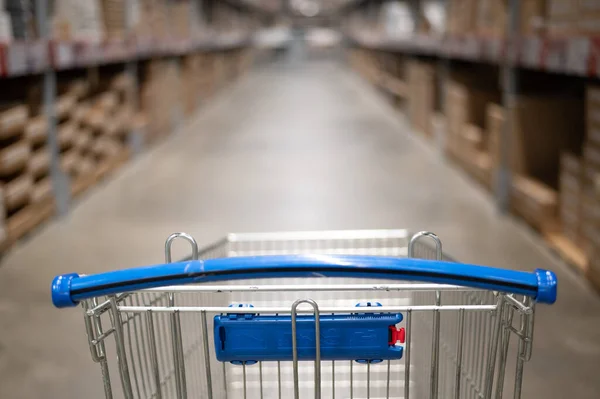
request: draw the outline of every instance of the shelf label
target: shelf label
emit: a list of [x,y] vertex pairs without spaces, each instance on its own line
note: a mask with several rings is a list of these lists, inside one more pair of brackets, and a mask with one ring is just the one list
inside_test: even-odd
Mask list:
[[83,43],[78,46],[77,59],[78,64],[84,66],[97,64],[101,59],[101,54],[98,43]]
[[33,72],[39,72],[43,71],[48,68],[49,64],[49,58],[48,47],[47,43],[41,41],[37,41],[29,44],[28,58],[29,70]]
[[543,41],[538,37],[528,37],[523,39],[521,46],[520,57],[522,65],[527,67],[534,68],[539,68],[542,63],[542,55]]
[[547,70],[555,72],[564,72],[566,64],[567,56],[567,44],[566,40],[548,40],[544,49],[544,66]]
[[483,58],[489,61],[497,61],[501,59],[503,55],[503,47],[504,41],[501,39],[492,38],[494,39],[487,39],[483,41],[482,50],[482,58]]
[[579,38],[571,38],[568,42],[566,52],[566,72],[582,75],[586,75],[588,71],[589,60],[591,51],[590,39],[583,37]]
[[6,74],[9,76],[22,75],[27,73],[28,59],[28,51],[27,44],[22,42],[12,42],[6,49],[6,54],[7,58],[6,67],[7,69]]
[[73,65],[75,60],[74,47],[72,43],[60,42],[54,44],[54,51],[55,63],[58,68],[65,68],[69,67]]
[[462,52],[464,57],[471,59],[478,60],[481,54],[481,48],[479,39],[475,37],[467,37],[463,43],[463,50]]
[[590,50],[589,67],[589,71],[588,69],[589,74],[596,77],[600,77],[600,39],[594,37],[590,42]]

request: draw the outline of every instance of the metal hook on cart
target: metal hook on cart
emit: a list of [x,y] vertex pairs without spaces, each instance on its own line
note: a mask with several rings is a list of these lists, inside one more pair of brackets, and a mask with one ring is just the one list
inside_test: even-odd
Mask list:
[[[177,397],[187,397],[187,385],[185,371],[185,365],[184,352],[182,342],[181,324],[179,312],[175,311],[170,315],[172,344],[173,350],[173,360],[175,367],[175,377],[177,393]],[[198,260],[199,254],[198,245],[195,239],[189,234],[182,232],[170,234],[165,243],[165,263],[172,263],[172,244],[177,238],[182,238],[189,242],[192,248],[192,260]],[[175,295],[172,293],[168,293],[168,304],[171,308],[175,306]],[[212,397],[212,391],[209,389],[210,397]]]
[[315,399],[321,399],[321,359],[320,336],[320,313],[318,305],[313,299],[300,299],[293,303],[291,311],[292,333],[293,361],[294,389],[295,399],[299,399],[299,383],[298,360],[297,333],[297,326],[296,322],[297,314],[297,309],[300,304],[306,303],[312,306],[314,310],[315,324],[315,376]]
[[189,242],[192,248],[192,257],[191,255],[192,260],[198,260],[199,252],[198,245],[196,241],[192,236],[188,234],[183,232],[178,232],[180,233],[175,233],[170,235],[165,242],[165,263],[171,263],[172,259],[171,250],[173,241],[179,238],[182,238]]
[[[430,385],[430,398],[437,399],[438,395],[439,364],[440,332],[440,315],[439,311],[435,311],[433,315],[432,328],[433,332],[432,337],[431,362]],[[436,250],[436,260],[441,261],[443,258],[442,245],[441,241],[437,235],[431,232],[421,231],[412,236],[408,246],[408,258],[414,258],[414,247],[417,242],[424,238],[430,238],[435,242]],[[435,291],[435,305],[440,307],[442,302],[441,291]]]
[[442,260],[443,258],[442,245],[441,241],[437,235],[431,232],[426,231],[422,231],[413,235],[409,243],[408,248],[408,255],[407,253],[408,258],[414,258],[414,245],[420,240],[425,237],[430,238],[435,242],[436,250],[436,260]]

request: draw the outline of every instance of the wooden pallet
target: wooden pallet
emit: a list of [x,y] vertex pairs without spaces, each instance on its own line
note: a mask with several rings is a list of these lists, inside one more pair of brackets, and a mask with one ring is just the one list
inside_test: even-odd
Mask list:
[[90,188],[95,185],[97,181],[95,172],[90,174],[76,177],[71,180],[71,195],[75,198],[87,191]]
[[7,244],[10,246],[14,245],[20,239],[32,231],[41,224],[52,217],[55,213],[55,201],[52,199],[37,203],[33,203],[26,206],[8,218],[6,222],[6,228]]
[[103,179],[109,176],[116,171],[122,167],[128,160],[130,155],[129,151],[125,149],[116,156],[108,159],[100,163],[99,167],[96,172],[96,178],[98,181]]
[[559,232],[548,232],[544,234],[544,238],[551,248],[567,263],[574,266],[577,269],[587,275],[589,268],[589,263],[586,255],[584,251],[569,239]]

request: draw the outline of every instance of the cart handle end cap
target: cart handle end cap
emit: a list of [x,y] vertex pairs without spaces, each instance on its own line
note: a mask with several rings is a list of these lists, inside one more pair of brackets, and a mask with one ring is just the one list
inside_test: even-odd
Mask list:
[[554,272],[546,270],[541,269],[537,269],[535,272],[537,276],[538,284],[538,293],[536,298],[538,302],[549,304],[554,304],[557,298],[557,278]]
[[52,302],[56,308],[74,307],[78,304],[71,299],[71,283],[74,278],[78,278],[80,276],[76,273],[70,273],[72,274],[67,274],[56,276],[52,282],[51,289]]

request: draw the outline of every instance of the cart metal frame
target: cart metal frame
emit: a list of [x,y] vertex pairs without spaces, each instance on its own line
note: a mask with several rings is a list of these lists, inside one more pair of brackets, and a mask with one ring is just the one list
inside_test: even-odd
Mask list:
[[[285,278],[232,281],[217,285],[208,283],[167,286],[92,297],[81,301],[92,360],[100,365],[106,397],[145,398],[283,398],[292,389],[295,397],[366,398],[500,398],[507,391],[515,398],[521,397],[524,364],[531,358],[536,298],[531,296],[446,284],[406,282],[364,278]],[[186,239],[192,247],[192,260],[234,257],[306,254],[314,256],[363,255],[398,258],[403,257],[452,261],[443,254],[441,241],[432,233],[422,232],[412,236],[405,230],[358,230],[313,232],[234,234],[200,250],[192,237],[184,233],[172,234],[165,243],[165,262],[172,263],[171,246],[175,239]],[[319,340],[319,314],[356,312],[355,303],[374,299],[382,303],[383,307],[363,307],[360,312],[402,312],[405,318],[406,340],[403,360],[361,364],[351,361],[321,361],[318,344],[314,366],[297,360],[295,318],[299,313],[313,313]],[[215,358],[210,315],[231,313],[230,303],[253,303],[254,307],[236,308],[235,313],[276,314],[292,314],[294,362],[260,362],[254,366],[219,363]],[[555,294],[556,282],[552,274],[549,278]],[[73,274],[56,278],[74,278]]]

